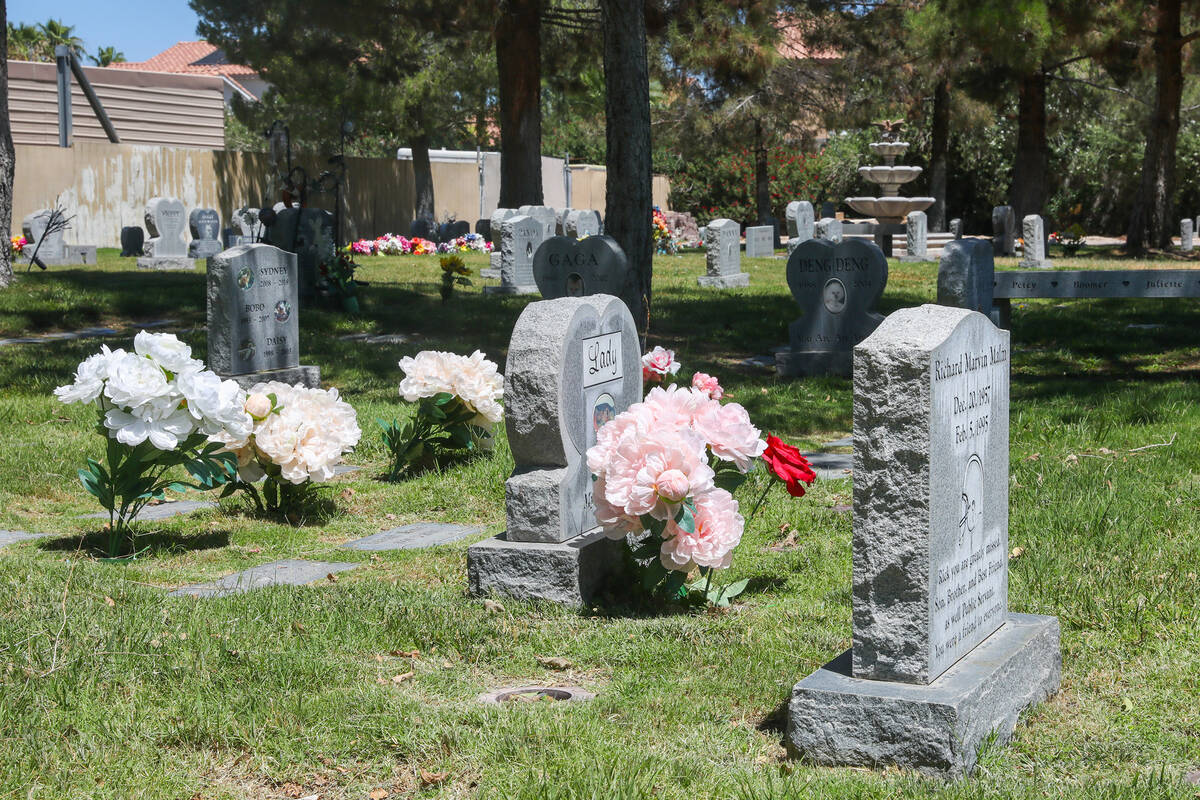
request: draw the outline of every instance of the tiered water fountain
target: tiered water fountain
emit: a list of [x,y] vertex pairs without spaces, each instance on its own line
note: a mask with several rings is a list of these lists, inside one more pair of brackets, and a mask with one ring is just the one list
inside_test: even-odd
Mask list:
[[868,144],[872,154],[884,158],[885,165],[859,167],[858,172],[864,179],[881,187],[881,197],[852,197],[845,200],[857,212],[874,218],[878,221],[874,231],[875,241],[888,256],[892,254],[891,242],[893,233],[903,233],[907,214],[912,211],[924,211],[936,201],[933,197],[904,197],[899,194],[900,186],[913,180],[924,170],[920,167],[895,165],[896,158],[905,153],[910,146],[908,142],[897,141],[904,124],[900,121],[885,121],[878,124],[882,131],[882,141]]

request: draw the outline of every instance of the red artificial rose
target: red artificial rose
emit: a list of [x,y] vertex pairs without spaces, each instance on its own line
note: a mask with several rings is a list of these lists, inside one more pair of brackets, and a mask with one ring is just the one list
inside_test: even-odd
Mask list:
[[816,477],[808,461],[796,447],[787,444],[774,435],[767,435],[767,447],[762,456],[766,462],[769,470],[776,478],[785,483],[788,493],[795,497],[802,497],[806,490],[805,484],[811,484]]

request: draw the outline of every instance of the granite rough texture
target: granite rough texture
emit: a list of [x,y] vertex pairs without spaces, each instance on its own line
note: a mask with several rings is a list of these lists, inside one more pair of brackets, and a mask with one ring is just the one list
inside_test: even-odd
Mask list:
[[327,575],[357,568],[359,563],[333,562],[316,562],[294,559],[287,559],[256,566],[240,572],[225,576],[214,581],[182,587],[168,593],[170,597],[193,597],[208,598],[221,597],[276,585],[301,586],[327,577]]
[[856,677],[928,684],[1000,625],[1007,612],[1009,334],[975,311],[925,304],[895,312],[854,350],[853,583],[853,673]]
[[484,287],[484,292],[490,294],[532,294],[538,291],[533,272],[533,261],[537,249],[545,238],[543,225],[535,218],[523,214],[510,217],[502,222],[500,228],[500,255],[501,285]]
[[544,600],[572,607],[585,607],[603,587],[631,579],[626,573],[625,545],[623,541],[610,539],[599,529],[559,543],[508,542],[503,534],[468,547],[468,579],[470,595],[477,597],[491,595],[523,600]]
[[394,528],[343,544],[342,548],[366,551],[377,551],[419,549],[452,543],[482,532],[482,527],[435,523],[415,523]]
[[785,212],[786,221],[789,239],[788,244],[788,255],[800,244],[813,238],[815,221],[815,216],[812,204],[808,201],[793,201],[787,205]]
[[955,240],[962,239],[963,233],[963,221],[959,217],[954,219],[950,220],[948,227],[949,232]]
[[188,256],[174,257],[150,255],[139,257],[136,262],[137,269],[161,271],[194,271],[196,267],[196,261]]
[[493,213],[489,219],[489,227],[490,239],[498,250],[499,249],[502,224],[513,217],[518,216],[519,212],[515,209],[507,208],[497,208]]
[[896,766],[946,778],[965,777],[975,768],[980,745],[994,732],[999,743],[1010,740],[1021,712],[1056,692],[1062,680],[1058,622],[1055,618],[1011,613],[1003,626],[930,685],[856,679],[850,676],[848,651],[795,685],[788,708],[786,743],[791,754],[825,766]]
[[823,218],[815,223],[813,238],[837,244],[844,240],[843,224],[841,220],[834,218]]
[[[710,221],[703,231],[706,254],[706,275],[698,279],[699,286],[709,288],[725,288],[748,285],[748,276],[741,271],[740,224],[733,220],[719,218]],[[733,278],[732,282],[712,280],[716,278]]]
[[1049,269],[1054,265],[1046,258],[1046,240],[1043,219],[1038,215],[1027,215],[1022,222],[1023,245],[1022,256],[1018,266],[1025,269]]
[[929,261],[928,255],[927,214],[923,211],[911,211],[906,217],[906,255],[899,260],[905,262]]
[[[505,370],[505,423],[515,465],[513,473],[506,483],[508,538],[516,542],[562,542],[594,527],[598,524],[584,505],[590,506],[592,481],[584,455],[595,439],[594,411],[603,396],[609,399],[613,417],[641,398],[642,383],[637,332],[628,308],[617,298],[606,294],[581,298],[564,298],[531,303],[522,313],[514,327]],[[617,350],[611,378],[596,372],[603,380],[590,381],[584,374],[589,348],[610,333],[617,340],[611,343]]]
[[556,210],[552,207],[541,205],[525,205],[518,208],[519,214],[529,216],[535,219],[541,227],[541,235],[538,241],[534,246],[535,251],[539,243],[555,235],[557,231],[558,217]]
[[535,253],[533,264],[534,280],[544,300],[571,296],[576,297],[600,294],[618,295],[624,287],[629,271],[628,261],[621,247],[612,237],[595,234],[581,240],[567,236],[555,236],[544,241]]
[[983,239],[958,239],[945,244],[939,262],[937,286],[937,303],[942,305],[973,310],[988,314],[992,308],[995,271],[994,264],[994,248]]
[[1187,252],[1194,250],[1194,236],[1193,219],[1186,218],[1181,221],[1181,250]]
[[704,276],[698,276],[697,280],[698,286],[705,288],[721,289],[746,287],[750,285],[749,274],[742,272],[730,275]]
[[223,376],[235,381],[243,388],[248,390],[257,383],[277,381],[291,385],[300,384],[307,388],[321,388],[320,366],[299,365],[295,367],[257,372],[240,375]]

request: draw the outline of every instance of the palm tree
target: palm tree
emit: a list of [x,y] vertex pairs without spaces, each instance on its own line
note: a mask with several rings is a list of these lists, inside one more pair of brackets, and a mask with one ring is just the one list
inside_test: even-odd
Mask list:
[[52,56],[55,46],[64,45],[77,52],[82,51],[83,47],[83,42],[80,38],[73,35],[74,27],[67,25],[61,21],[52,18],[37,26],[45,38]]
[[106,67],[113,63],[125,62],[126,60],[124,53],[111,46],[97,48],[96,54],[88,56],[95,65],[101,67]]
[[21,60],[38,61],[47,60],[47,43],[44,36],[37,26],[22,23],[14,26],[10,21],[7,25],[8,45],[8,53],[10,57]]

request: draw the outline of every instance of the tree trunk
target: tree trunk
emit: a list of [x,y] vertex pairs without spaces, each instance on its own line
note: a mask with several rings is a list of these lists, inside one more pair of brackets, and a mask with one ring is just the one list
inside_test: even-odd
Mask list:
[[761,121],[755,118],[755,165],[757,221],[758,225],[767,225],[771,216],[770,197],[770,178],[768,160],[768,153]]
[[1017,144],[1010,198],[1010,203],[1014,209],[1018,222],[1028,215],[1042,213],[1046,195],[1048,156],[1046,112],[1046,78],[1044,72],[1040,71],[1020,78],[1018,90],[1018,123]]
[[601,0],[606,94],[606,201],[605,232],[614,238],[625,252],[630,268],[621,297],[629,307],[644,343],[648,329],[651,300],[653,245],[651,232],[652,216],[652,169],[649,85],[644,10],[644,0]]
[[516,208],[522,205],[539,205],[543,203],[541,159],[541,74],[540,41],[542,0],[508,0],[501,3],[495,27],[496,52],[499,81],[499,110],[501,163],[500,208]]
[[434,188],[429,151],[429,135],[423,131],[413,138],[411,147],[414,178],[415,199],[414,204],[414,218],[435,221],[435,205]]
[[1155,64],[1155,104],[1149,124],[1140,185],[1135,199],[1127,232],[1127,252],[1143,252],[1148,242],[1159,248],[1169,248],[1174,230],[1172,201],[1175,187],[1176,155],[1183,85],[1182,60],[1183,40],[1181,34],[1181,0],[1166,0],[1157,4],[1154,38]]
[[948,80],[941,80],[935,87],[932,112],[931,151],[929,165],[929,194],[936,200],[928,212],[928,230],[934,232],[945,232],[947,228],[947,217],[946,202],[949,143],[950,96]]
[[[0,229],[7,243],[11,234],[11,224],[15,155],[9,114],[7,61],[8,53],[6,0],[0,0]],[[0,289],[10,285],[13,277],[13,269],[11,255],[11,248],[0,242]]]

